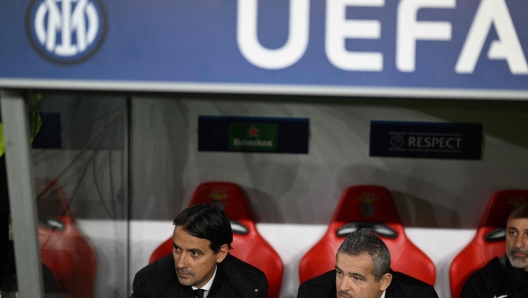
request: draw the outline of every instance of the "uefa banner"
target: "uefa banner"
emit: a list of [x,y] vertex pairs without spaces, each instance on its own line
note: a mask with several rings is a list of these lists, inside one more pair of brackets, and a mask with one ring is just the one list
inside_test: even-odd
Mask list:
[[528,17],[528,1],[510,0],[210,0],[112,0],[7,0],[0,3],[0,87],[51,87],[81,89],[90,88],[124,89],[149,91],[248,92],[255,90],[274,93],[369,94],[404,95],[439,94],[459,96],[504,98],[509,97],[526,98],[528,93]]

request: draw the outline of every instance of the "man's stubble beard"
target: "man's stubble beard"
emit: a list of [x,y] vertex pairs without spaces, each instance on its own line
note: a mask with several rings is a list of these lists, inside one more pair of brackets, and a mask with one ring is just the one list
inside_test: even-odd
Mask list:
[[[512,266],[519,269],[525,269],[528,265],[528,251],[525,251],[521,249],[517,249],[515,248],[508,251],[507,256]],[[512,254],[517,253],[519,252],[525,255],[525,257],[517,257]]]

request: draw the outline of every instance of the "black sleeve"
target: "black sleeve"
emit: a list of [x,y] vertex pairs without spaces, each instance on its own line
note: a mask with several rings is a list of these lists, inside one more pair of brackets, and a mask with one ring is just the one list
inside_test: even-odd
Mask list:
[[[404,295],[400,297],[413,298],[439,298],[439,297],[433,286],[432,286],[428,284],[424,283],[420,285],[412,287],[407,287],[400,292]],[[394,297],[394,291],[391,295],[390,293],[390,288],[387,295],[387,297]]]
[[438,295],[435,290],[434,287],[431,286],[429,289],[429,295],[428,293],[427,297],[434,298],[438,298]]
[[138,276],[138,274],[136,274],[133,281],[133,292],[130,298],[143,298],[143,297],[140,293],[139,289],[140,283],[140,279]]
[[161,262],[159,260],[155,262],[148,265],[137,272],[134,277],[132,288],[133,288],[133,292],[130,298],[143,298],[145,297],[143,293],[150,293],[147,295],[161,295],[161,292],[164,285],[155,283],[151,278],[158,268],[158,264]]
[[335,269],[308,280],[302,283],[299,287],[297,297],[304,298],[336,298],[336,283],[335,278],[336,276]]
[[234,291],[237,296],[244,297],[267,298],[269,285],[266,275],[259,269],[250,264],[243,261],[229,254],[220,265],[223,273],[224,271],[224,280],[229,284],[229,288]]
[[43,263],[42,262],[42,267],[43,281],[45,293],[57,293],[57,289],[55,280],[52,271]]
[[310,297],[309,294],[309,288],[307,283],[302,283],[299,287],[298,291],[297,298],[306,298]]
[[483,279],[481,272],[481,270],[475,272],[467,281],[464,286],[461,293],[460,298],[476,298],[483,297],[484,294],[483,291],[486,287],[485,283],[486,283]]
[[[259,270],[259,272],[254,276],[251,274],[246,273],[248,277],[250,276],[253,278],[250,278],[251,282],[248,281],[248,284],[253,283],[256,287],[257,288],[255,289],[261,288],[259,298],[268,298],[268,296],[269,284],[266,276],[263,272]],[[251,287],[254,288],[255,288],[255,287]]]
[[255,268],[255,271],[244,271],[245,279],[239,279],[244,281],[243,283],[244,287],[249,286],[240,293],[242,295],[247,292],[251,293],[257,289],[259,289],[260,294],[256,297],[263,298],[268,298],[269,283],[265,274],[260,270]]
[[263,288],[262,295],[258,297],[266,298],[270,297],[268,295],[268,287],[269,287],[267,279],[266,278],[263,286]]
[[435,290],[433,286],[427,283],[415,278],[405,274],[398,272],[391,271],[393,278],[391,283],[387,290],[386,297],[394,297],[417,298],[438,298],[438,295]]
[[133,283],[133,293],[130,298],[162,297],[169,290],[171,285],[176,277],[172,253],[169,254],[154,262],[148,265],[136,273]]

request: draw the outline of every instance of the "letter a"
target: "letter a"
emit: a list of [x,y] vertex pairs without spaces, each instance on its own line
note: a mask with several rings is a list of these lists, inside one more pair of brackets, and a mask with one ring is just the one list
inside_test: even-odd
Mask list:
[[309,0],[290,0],[289,33],[288,39],[285,45],[278,49],[269,49],[265,48],[259,43],[257,33],[258,0],[238,0],[237,23],[237,42],[242,55],[250,62],[256,66],[266,69],[280,69],[288,67],[297,62],[304,54],[308,45],[309,35]]
[[451,23],[447,22],[417,21],[418,11],[423,8],[455,8],[456,4],[456,0],[401,0],[398,7],[398,16],[396,58],[396,65],[398,69],[403,72],[415,72],[416,40],[451,40]]
[[498,35],[498,40],[493,41],[488,52],[488,58],[497,60],[502,59],[506,60],[512,74],[528,74],[528,66],[511,18],[506,4],[504,0],[482,0],[476,14],[456,65],[455,70],[458,73],[471,73],[473,72],[492,24],[494,25]]

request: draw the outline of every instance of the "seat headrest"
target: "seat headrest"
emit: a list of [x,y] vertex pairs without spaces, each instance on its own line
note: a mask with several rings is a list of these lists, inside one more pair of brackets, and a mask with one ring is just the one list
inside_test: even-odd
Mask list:
[[236,220],[230,219],[230,223],[233,235],[234,234],[242,235],[246,235],[249,233],[249,229],[247,226]]
[[528,204],[528,190],[503,190],[494,193],[489,201],[482,218],[479,227],[505,227],[508,216],[513,210],[520,206]]
[[367,230],[382,238],[394,239],[398,237],[398,232],[390,227],[383,223],[361,222],[355,222],[353,223],[349,223],[341,227],[336,230],[336,236],[341,238],[345,238],[351,233],[359,230]]
[[395,206],[390,193],[386,188],[380,186],[368,185],[362,185],[349,187],[343,192],[331,222],[373,222],[396,223],[401,223]]
[[254,220],[245,194],[239,186],[233,183],[225,182],[207,182],[199,185],[196,189],[190,201],[189,206],[200,204],[209,204],[214,206],[221,210],[226,214],[228,218],[236,220]]
[[504,241],[506,236],[506,229],[504,228],[497,228],[493,230],[487,233],[486,232],[485,239],[486,241],[492,243],[490,242],[495,242]]

